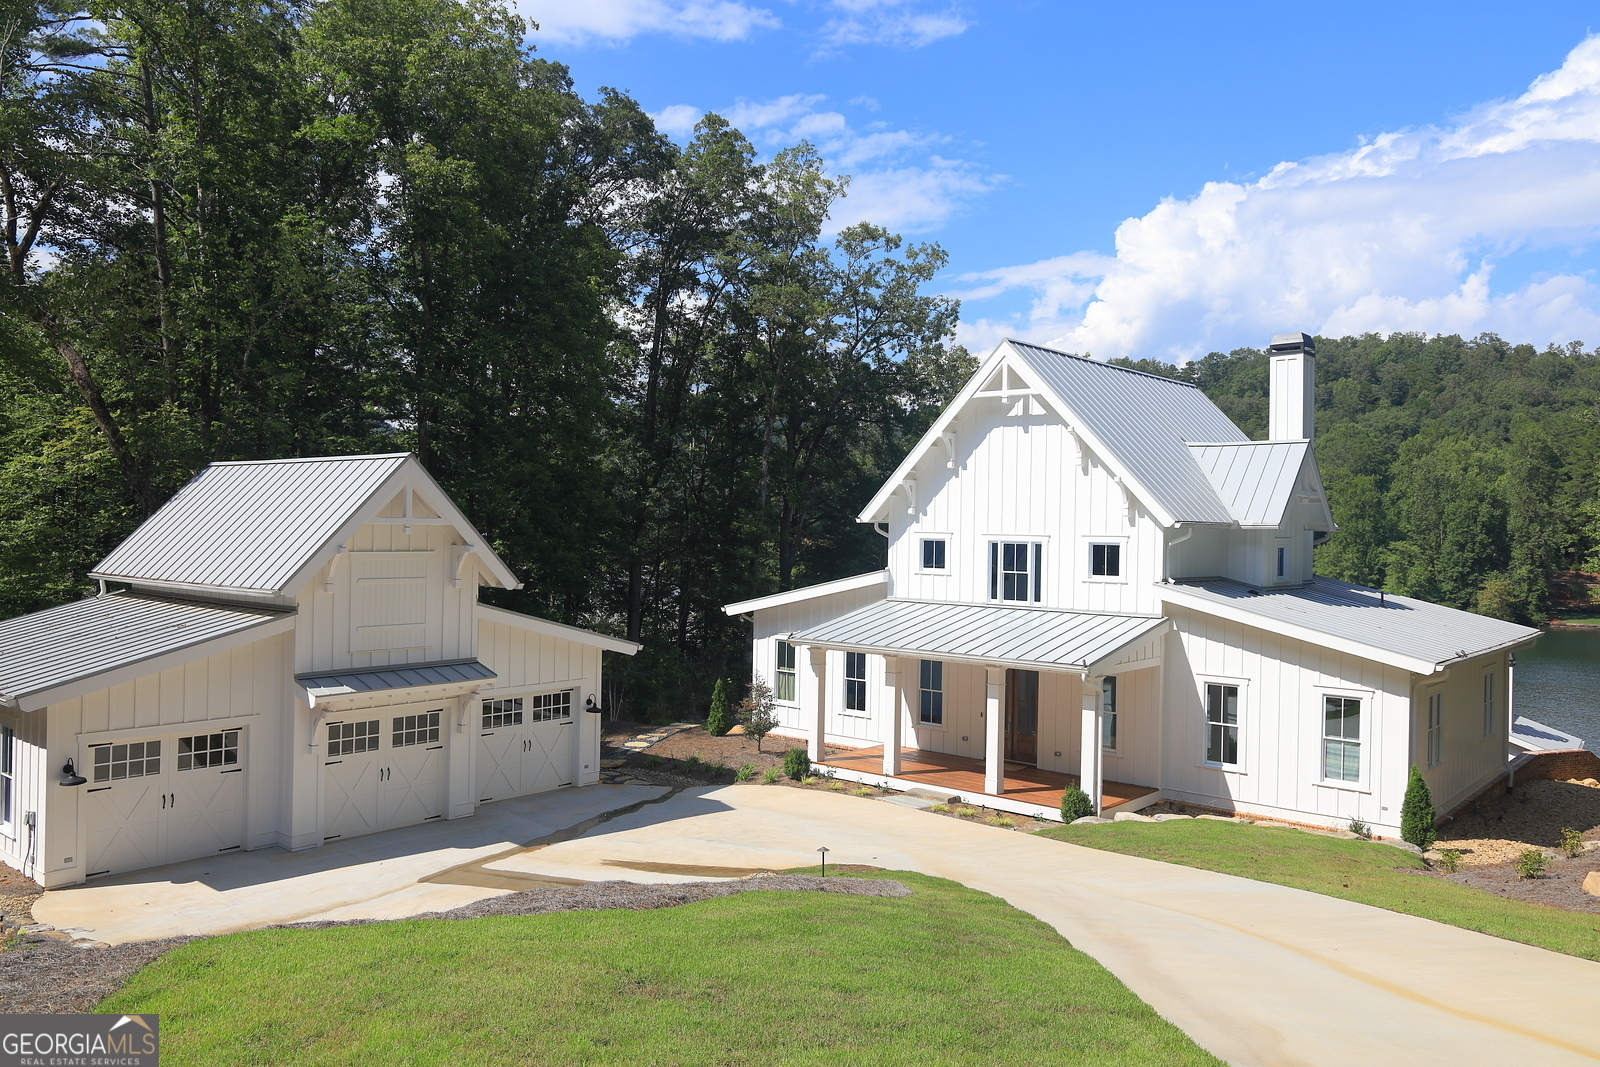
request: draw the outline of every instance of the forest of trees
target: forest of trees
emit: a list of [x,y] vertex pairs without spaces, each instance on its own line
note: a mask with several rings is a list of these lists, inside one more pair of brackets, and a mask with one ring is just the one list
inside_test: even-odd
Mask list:
[[[86,570],[210,460],[415,450],[527,586],[497,603],[644,641],[644,654],[612,666],[611,697],[629,713],[680,715],[703,704],[715,678],[743,674],[747,625],[720,612],[722,603],[880,567],[884,542],[852,517],[971,371],[973,359],[952,341],[958,306],[928,291],[945,254],[865,224],[830,235],[826,219],[846,187],[804,143],[763,162],[741,132],[708,115],[687,147],[670,142],[623,92],[582,100],[564,67],[535,57],[521,21],[485,0],[352,0],[98,4],[0,0],[0,243],[0,616],[35,610],[87,594]],[[1600,356],[1477,340],[1399,336],[1321,341],[1317,449],[1342,534],[1320,551],[1321,571],[1498,614],[1537,620],[1549,611],[1551,573],[1589,560],[1600,543]],[[1199,383],[1250,433],[1265,430],[1265,355],[1244,349],[1185,365],[1136,364]]]

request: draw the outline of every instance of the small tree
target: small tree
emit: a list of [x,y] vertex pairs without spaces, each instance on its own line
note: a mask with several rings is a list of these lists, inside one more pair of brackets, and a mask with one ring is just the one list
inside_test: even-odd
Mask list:
[[1072,784],[1064,792],[1061,804],[1061,815],[1064,823],[1071,823],[1078,819],[1095,815],[1092,799],[1076,784]]
[[778,726],[772,691],[758,674],[750,686],[748,694],[738,707],[737,716],[739,722],[744,728],[744,734],[757,742],[758,753],[762,751],[762,740]]
[[1436,814],[1431,798],[1431,793],[1418,768],[1413,765],[1403,803],[1401,815],[1401,838],[1424,852],[1430,849],[1437,839],[1435,826]]
[[713,736],[724,736],[732,725],[730,718],[727,695],[724,681],[719,677],[715,683],[705,724],[706,731]]

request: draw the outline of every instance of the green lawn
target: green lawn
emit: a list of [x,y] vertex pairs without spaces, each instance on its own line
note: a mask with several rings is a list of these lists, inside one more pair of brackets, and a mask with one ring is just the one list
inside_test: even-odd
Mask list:
[[1417,877],[1397,868],[1422,869],[1425,863],[1412,853],[1369,842],[1324,837],[1295,831],[1206,820],[1055,827],[1039,835],[1084,846],[1251,878],[1347,899],[1581,957],[1600,960],[1600,916],[1515,901],[1437,879]]
[[614,911],[452,921],[408,921],[316,931],[264,930],[189,943],[143,969],[98,1011],[161,1013],[164,1064],[288,1064],[830,1064],[1218,1064],[1048,926],[992,897],[943,880],[896,872],[916,893],[900,900],[781,892],[752,893],[647,913]]

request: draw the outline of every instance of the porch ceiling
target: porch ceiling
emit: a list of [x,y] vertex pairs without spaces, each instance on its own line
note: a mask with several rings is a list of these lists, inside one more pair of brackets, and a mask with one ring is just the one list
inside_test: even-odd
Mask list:
[[1109,658],[1151,638],[1171,624],[1161,617],[1053,610],[1040,608],[885,599],[839,618],[795,633],[790,639],[797,644],[892,655],[912,655],[990,665],[1087,672]]

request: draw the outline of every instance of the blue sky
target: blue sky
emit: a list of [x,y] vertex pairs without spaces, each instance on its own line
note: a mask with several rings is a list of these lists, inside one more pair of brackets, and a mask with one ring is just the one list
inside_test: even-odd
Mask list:
[[1179,359],[1265,340],[1272,332],[1498,332],[1512,340],[1600,343],[1600,251],[1589,251],[1600,228],[1600,38],[1590,40],[1592,4],[1228,5],[828,0],[519,0],[519,12],[542,25],[532,38],[541,55],[567,63],[586,96],[605,84],[625,90],[679,135],[707,108],[733,118],[764,152],[807,137],[854,183],[837,221],[865,217],[946,247],[952,261],[940,288],[963,299],[962,340],[981,350],[1007,334],[1083,352]]

